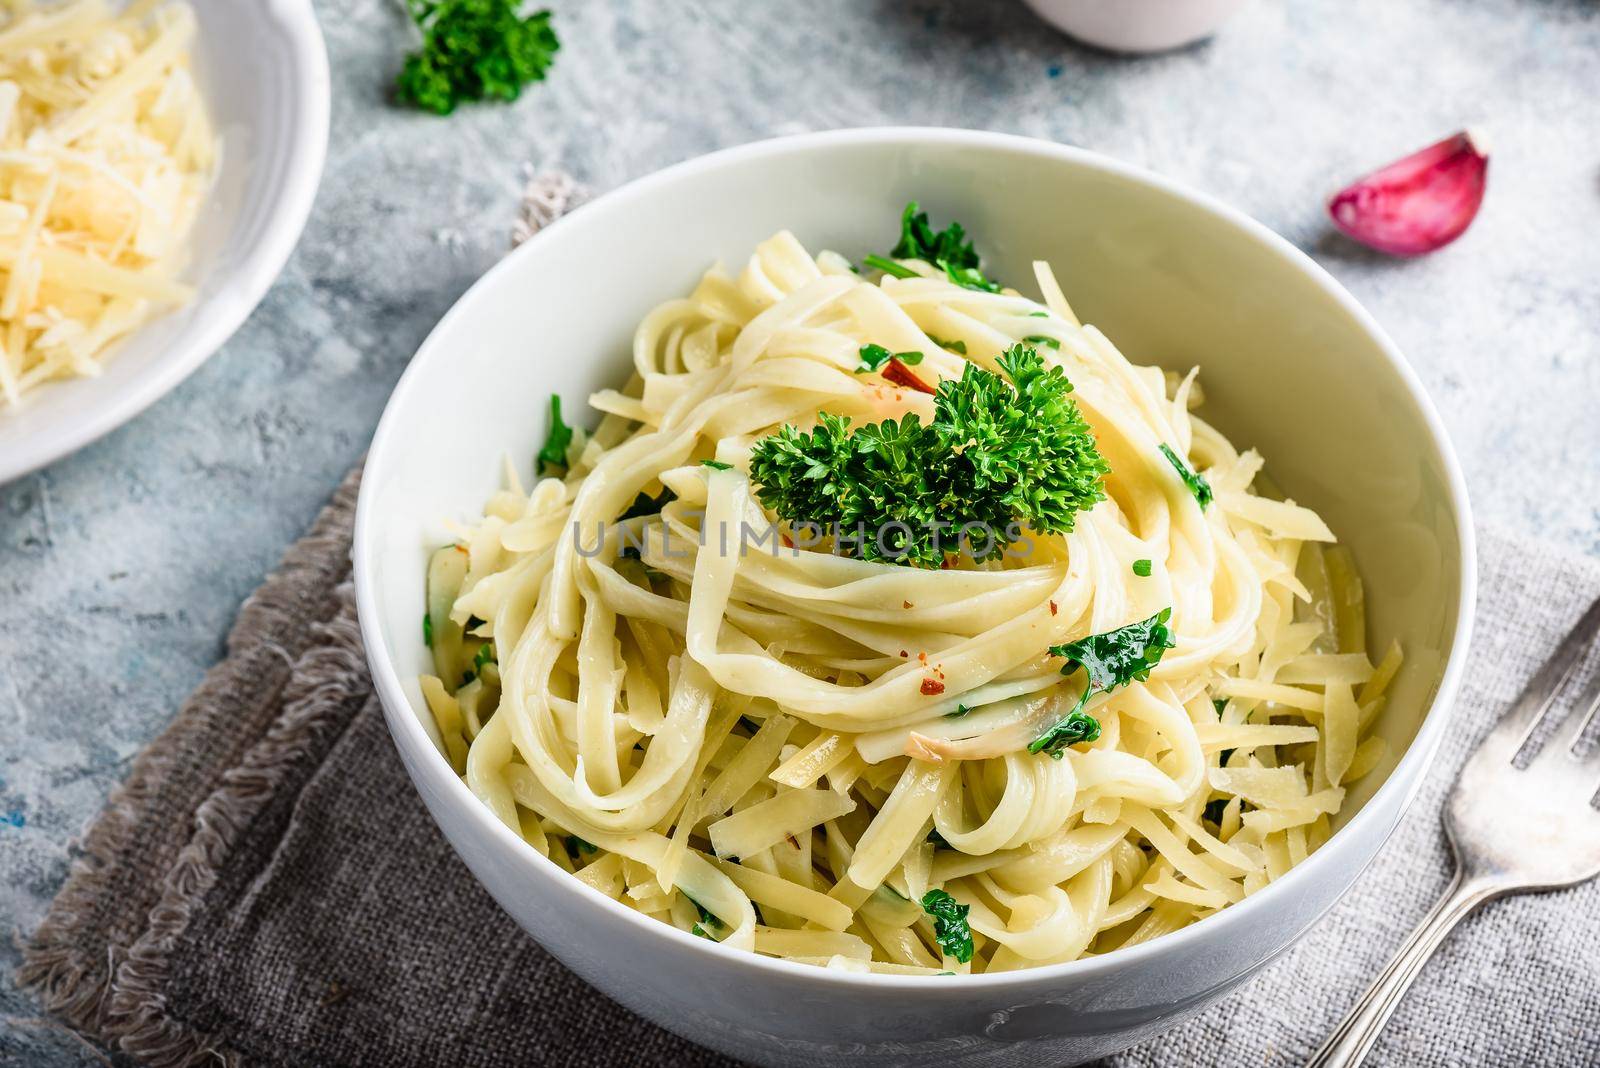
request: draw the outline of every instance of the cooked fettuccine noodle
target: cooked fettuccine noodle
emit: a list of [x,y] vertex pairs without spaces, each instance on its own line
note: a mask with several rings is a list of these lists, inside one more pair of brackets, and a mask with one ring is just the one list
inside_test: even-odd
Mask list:
[[[1395,647],[1375,666],[1366,649],[1362,591],[1349,556],[1314,512],[1257,491],[1261,463],[1190,412],[1201,398],[1197,380],[1131,364],[1100,331],[1077,320],[1046,265],[1035,265],[1044,300],[959,287],[921,261],[905,264],[916,277],[869,280],[832,252],[813,257],[786,231],[763,243],[736,277],[714,267],[689,297],[658,306],[636,331],[632,381],[589,398],[605,417],[566,449],[566,473],[525,486],[512,469],[480,519],[431,558],[427,626],[438,675],[421,680],[446,755],[483,803],[538,851],[600,893],[661,921],[741,949],[839,969],[910,974],[992,972],[1063,962],[1151,940],[1224,908],[1279,878],[1327,839],[1348,785],[1383,760],[1384,743],[1367,733],[1401,660]],[[751,444],[788,423],[805,430],[825,410],[862,424],[932,409],[932,397],[859,369],[861,345],[926,354],[915,374],[929,384],[960,376],[967,361],[993,371],[997,355],[1025,337],[1066,374],[1109,468],[1103,499],[1062,535],[1027,534],[1002,558],[980,564],[963,555],[938,570],[856,559],[779,538],[748,477]],[[1148,676],[1088,701],[1101,733],[1054,758],[1026,747],[1075,705],[1086,683],[1047,650],[1168,610],[1175,643]],[[974,951],[961,961],[920,902],[936,889],[964,908]],[[1206,477],[1216,498],[1203,509],[1161,445]],[[641,493],[668,502],[620,522]]]

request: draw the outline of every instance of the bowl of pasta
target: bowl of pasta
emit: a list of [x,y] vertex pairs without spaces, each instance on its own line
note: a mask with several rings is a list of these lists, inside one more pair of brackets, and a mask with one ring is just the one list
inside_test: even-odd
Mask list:
[[358,507],[354,567],[362,631],[391,734],[421,796],[465,863],[519,924],[604,994],[693,1040],[759,1064],[1075,1063],[1133,1044],[1199,1011],[1293,944],[1374,858],[1403,814],[1441,737],[1467,643],[1474,592],[1473,540],[1461,475],[1433,407],[1382,329],[1311,259],[1245,216],[1148,173],[1085,151],[1005,134],[890,128],[803,135],[717,153],[630,184],[557,222],[487,274],[436,327],[394,392],[372,445]]

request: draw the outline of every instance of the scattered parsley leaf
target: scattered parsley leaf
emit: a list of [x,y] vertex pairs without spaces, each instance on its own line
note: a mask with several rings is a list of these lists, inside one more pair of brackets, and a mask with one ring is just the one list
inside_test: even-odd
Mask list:
[[1068,675],[1082,668],[1087,676],[1085,690],[1073,710],[1027,746],[1030,753],[1046,752],[1058,759],[1069,745],[1098,738],[1101,726],[1094,718],[1083,713],[1082,709],[1093,694],[1110,692],[1119,686],[1146,679],[1168,649],[1176,644],[1167,625],[1171,614],[1169,607],[1144,620],[1076,641],[1051,647],[1050,654],[1067,659],[1061,674]]
[[732,469],[733,465],[712,459],[701,460],[701,465],[707,467],[718,470],[726,471]]
[[433,627],[430,613],[424,612],[422,625],[425,644],[431,648],[433,641]]
[[1215,698],[1211,701],[1218,716],[1220,717],[1226,708],[1228,701],[1226,698]]
[[967,355],[967,347],[965,342],[960,340],[947,340],[929,334],[930,340],[934,341],[937,345],[944,349],[963,355]]
[[1098,692],[1108,692],[1117,687],[1145,679],[1175,642],[1167,625],[1172,611],[1168,607],[1142,621],[1050,648],[1051,655],[1067,658],[1068,662],[1063,668],[1063,674],[1069,674],[1081,667],[1087,672],[1090,687]]
[[864,257],[863,264],[868,267],[879,270],[894,277],[903,279],[920,277],[917,272],[905,267],[889,258],[874,254]]
[[[1083,712],[1079,708],[1075,708],[1027,746],[1030,753],[1044,752],[1059,760],[1067,748],[1075,744],[1097,741],[1101,732],[1101,725],[1097,719]],[[1087,691],[1080,704],[1090,695]]]
[[715,941],[714,937],[710,934],[697,922],[692,925],[691,931],[695,936]]
[[955,711],[946,714],[944,718],[962,718],[970,713],[971,709],[962,704],[958,704]]
[[754,444],[750,469],[761,503],[792,523],[804,523],[852,536],[859,557],[935,568],[960,547],[985,560],[1000,554],[1015,536],[1009,528],[1021,523],[1042,534],[1071,531],[1075,514],[1104,499],[1103,479],[1109,468],[1097,450],[1091,429],[1069,395],[1073,386],[1059,367],[1046,368],[1035,350],[1018,344],[997,359],[1007,379],[969,363],[958,380],[946,379],[938,385],[932,422],[924,426],[916,414],[850,429],[848,418],[824,412],[810,433],[788,426]]
[[1029,317],[1044,318],[1050,318],[1050,312],[1043,310],[1037,310],[1028,313]]
[[486,642],[478,648],[474,657],[473,664],[474,671],[481,674],[485,665],[491,663],[497,663],[495,650],[492,642]]
[[542,476],[551,469],[566,470],[566,453],[573,437],[573,429],[564,423],[561,413],[561,401],[559,395],[552,394],[550,402],[550,425],[545,442],[537,455],[537,473]]
[[1159,448],[1180,476],[1203,510],[1214,500],[1214,494],[1209,484],[1202,476],[1192,469],[1166,444],[1162,443]]
[[1041,335],[1033,335],[1025,338],[1024,341],[1029,344],[1039,345],[1043,345],[1053,349],[1059,350],[1061,343],[1059,339],[1052,337]]
[[968,288],[989,292],[999,292],[1000,286],[986,278],[980,270],[980,259],[960,223],[952,222],[943,231],[934,231],[925,212],[921,211],[917,201],[907,203],[902,215],[901,237],[890,255],[900,259],[921,259],[940,268],[953,283]]
[[423,36],[422,49],[407,56],[395,85],[398,101],[440,115],[448,115],[462,102],[492,99],[507,101],[516,99],[524,85],[543,79],[560,44],[550,24],[550,12],[544,9],[522,17],[520,0],[408,0],[407,7]]
[[971,962],[974,950],[973,938],[967,918],[971,906],[959,904],[947,891],[932,888],[923,897],[920,902],[924,912],[934,920],[935,939],[944,955],[962,963]]
[[666,504],[676,499],[676,495],[669,489],[664,488],[659,495],[652,496],[641,491],[636,496],[635,500],[619,518],[619,522],[648,515],[659,514]]
[[1140,577],[1149,577],[1152,573],[1152,561],[1149,559],[1139,559],[1132,562],[1132,570],[1134,574]]
[[721,929],[726,925],[693,897],[685,893],[684,896],[697,911],[699,918],[699,925],[704,924],[713,930]]
[[880,372],[892,359],[907,365],[921,364],[925,355],[919,351],[892,353],[885,347],[870,343],[860,347],[858,353],[861,363],[853,372],[858,374]]
[[580,853],[596,853],[598,847],[575,835],[567,835],[565,841],[569,853],[576,858]]

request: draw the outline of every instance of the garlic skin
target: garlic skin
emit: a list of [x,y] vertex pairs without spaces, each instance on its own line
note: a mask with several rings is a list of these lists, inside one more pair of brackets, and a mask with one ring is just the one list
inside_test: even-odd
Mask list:
[[1327,207],[1331,220],[1340,231],[1361,244],[1395,256],[1412,257],[1435,251],[1459,237],[1476,217],[1485,193],[1489,154],[1486,139],[1478,132],[1467,129],[1360,178],[1329,198]]

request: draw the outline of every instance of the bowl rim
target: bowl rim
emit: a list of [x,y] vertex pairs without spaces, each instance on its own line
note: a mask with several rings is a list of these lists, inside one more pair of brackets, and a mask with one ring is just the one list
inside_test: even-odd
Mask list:
[[287,165],[278,189],[276,213],[262,240],[249,249],[230,273],[227,287],[194,308],[205,311],[168,351],[122,392],[92,405],[82,418],[66,418],[21,441],[0,457],[0,485],[13,481],[74,453],[128,422],[172,390],[217,352],[258,306],[286,264],[309,218],[327,155],[331,106],[331,82],[325,43],[310,0],[281,0],[263,6],[284,31],[301,88],[286,124],[292,133]]
[[[398,414],[402,399],[419,385],[421,367],[458,317],[470,314],[474,297],[539,243],[531,240],[499,260],[459,298],[424,340],[388,400],[370,446],[354,524],[353,567],[360,630],[390,733],[402,755],[422,753],[421,764],[406,760],[414,787],[465,813],[504,848],[549,867],[603,912],[649,937],[677,939],[683,947],[761,972],[838,986],[922,992],[1026,987],[1066,978],[1087,979],[1190,943],[1226,937],[1266,908],[1321,875],[1336,854],[1328,845],[1378,831],[1381,808],[1395,807],[1396,818],[1382,834],[1373,856],[1384,847],[1415,795],[1444,734],[1469,651],[1476,596],[1476,543],[1464,477],[1442,420],[1416,374],[1387,333],[1337,280],[1299,248],[1261,223],[1209,195],[1138,166],[1085,149],[1014,134],[939,127],[885,126],[813,132],[763,139],[682,161],[627,183],[593,200],[576,215],[583,217],[650,194],[659,186],[689,180],[702,172],[757,159],[854,144],[952,145],[981,150],[1002,150],[1067,163],[1145,185],[1233,225],[1277,256],[1284,268],[1299,271],[1336,302],[1370,338],[1408,392],[1439,455],[1458,536],[1460,596],[1453,635],[1442,676],[1410,745],[1372,797],[1325,845],[1277,881],[1202,921],[1141,944],[1100,956],[1009,972],[957,976],[951,984],[928,985],[926,977],[837,971],[764,956],[697,937],[632,910],[576,880],[505,827],[446,764],[413,709],[383,638],[375,586],[375,492],[368,492],[382,470],[390,441],[403,436]],[[425,765],[432,789],[424,792],[411,769]],[[546,229],[569,225],[567,215]],[[1294,942],[1275,947],[1274,957]],[[1300,933],[1322,918],[1323,909]]]

